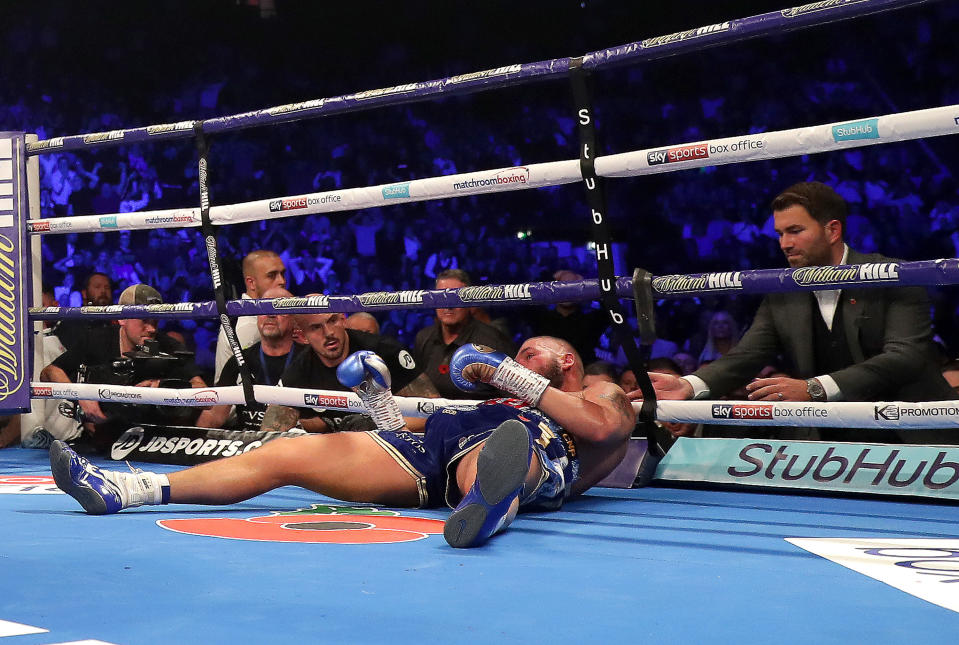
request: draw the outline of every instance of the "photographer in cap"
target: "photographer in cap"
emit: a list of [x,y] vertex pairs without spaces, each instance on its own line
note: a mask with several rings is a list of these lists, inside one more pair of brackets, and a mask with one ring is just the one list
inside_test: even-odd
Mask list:
[[[65,383],[95,383],[157,387],[207,387],[184,345],[157,330],[157,319],[124,319],[118,321],[117,331],[102,343],[86,343],[62,354],[42,370],[40,377],[42,381]],[[201,410],[193,408],[175,408],[167,406],[138,405],[81,400],[78,404],[85,431],[79,441],[94,451],[105,451],[121,433],[133,424],[146,421],[172,425],[191,425]],[[125,289],[119,299],[119,305],[145,305],[162,304],[162,297],[152,286],[138,283]]]

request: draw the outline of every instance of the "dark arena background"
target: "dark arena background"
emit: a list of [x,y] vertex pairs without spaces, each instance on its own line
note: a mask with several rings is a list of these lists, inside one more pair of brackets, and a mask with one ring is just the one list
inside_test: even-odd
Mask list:
[[[959,629],[959,509],[946,498],[896,499],[686,486],[674,481],[633,489],[595,488],[557,513],[524,514],[505,535],[474,551],[450,550],[439,535],[447,510],[402,511],[335,502],[301,489],[284,488],[232,507],[147,507],[107,518],[88,517],[53,485],[45,451],[10,445],[0,456],[0,645],[187,643],[643,642],[656,643],[954,643]],[[283,105],[586,53],[790,8],[783,2],[750,1],[314,2],[287,0],[117,2],[0,2],[0,131],[35,133],[42,139],[215,118]],[[959,133],[959,1],[914,2],[861,16],[597,71],[591,76],[599,152],[605,155],[951,106]],[[608,216],[617,276],[641,267],[656,276],[783,268],[769,204],[778,192],[795,181],[825,181],[850,203],[848,245],[908,261],[959,258],[959,147],[953,135],[608,180]],[[210,137],[209,194],[214,206],[579,158],[576,114],[568,77],[558,76],[493,90],[229,132]],[[230,299],[243,292],[239,260],[253,248],[281,249],[288,264],[310,256],[324,268],[322,291],[328,295],[431,289],[430,256],[448,252],[479,284],[504,285],[551,281],[560,269],[598,278],[587,192],[578,183],[219,226],[220,258]],[[41,218],[192,208],[201,203],[196,151],[191,138],[56,152],[39,156]],[[213,293],[204,240],[198,227],[42,235],[42,279],[62,306],[81,306],[80,282],[94,270],[112,276],[115,296],[130,284],[151,283],[168,303],[209,301]],[[759,297],[706,295],[656,301],[657,336],[698,357],[710,315],[725,309],[740,330],[749,325]],[[959,357],[959,288],[946,284],[929,287],[935,335],[943,367]],[[216,321],[170,319],[162,324],[182,334],[212,383]],[[434,316],[430,309],[403,309],[378,315],[382,331],[408,347]],[[493,308],[517,340],[534,332],[529,307]],[[603,334],[595,348],[596,358],[623,361],[616,339]],[[942,449],[936,467],[959,478],[958,451]],[[877,0],[829,0],[806,5],[806,12]],[[359,230],[373,227],[376,250],[358,248]]]

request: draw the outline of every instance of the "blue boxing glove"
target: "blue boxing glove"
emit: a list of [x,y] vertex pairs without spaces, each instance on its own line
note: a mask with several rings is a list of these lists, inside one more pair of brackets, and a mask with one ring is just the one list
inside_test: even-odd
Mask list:
[[489,383],[496,369],[507,357],[504,353],[495,351],[486,346],[469,343],[462,346],[455,351],[451,358],[449,365],[449,375],[452,382],[457,388],[468,392],[478,390],[477,382]]
[[463,391],[475,391],[477,382],[488,383],[517,397],[532,405],[536,405],[549,385],[549,379],[521,365],[501,352],[497,352],[486,346],[473,344],[465,344],[455,351],[450,361],[450,378],[454,385]]
[[365,378],[369,376],[371,386],[378,387],[382,390],[389,390],[391,386],[391,376],[387,366],[381,357],[371,350],[362,350],[353,353],[346,358],[337,368],[336,374],[339,381],[343,386],[353,389],[361,385]]
[[351,389],[359,396],[379,430],[398,430],[405,426],[405,422],[390,389],[391,377],[388,367],[381,357],[369,350],[362,350],[349,355],[337,368],[337,378],[341,384]]

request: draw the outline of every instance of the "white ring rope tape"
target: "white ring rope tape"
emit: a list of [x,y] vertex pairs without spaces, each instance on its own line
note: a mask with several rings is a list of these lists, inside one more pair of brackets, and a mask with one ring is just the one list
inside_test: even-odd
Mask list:
[[904,429],[959,427],[959,400],[924,402],[850,402],[816,403],[748,401],[658,401],[656,418],[660,421],[735,425],[853,428],[885,428]]
[[[959,427],[959,401],[907,402],[847,402],[821,403],[730,401],[658,401],[657,416],[658,421],[734,425],[760,425],[764,426],[913,429]],[[38,398],[95,400],[122,403],[197,406],[245,404],[241,386],[201,388],[154,388],[97,384],[66,384],[34,381],[31,385],[32,397]],[[353,392],[317,390],[259,385],[254,385],[256,401],[265,404],[276,404],[294,407],[310,407],[357,413],[362,413],[367,409]],[[466,408],[474,406],[481,401],[396,396],[402,415],[410,417],[426,417],[441,407]],[[634,403],[634,409],[639,409],[640,403]]]
[[[599,157],[595,161],[596,174],[605,177],[621,177],[654,174],[701,167],[778,158],[959,133],[959,104],[849,121],[654,148]],[[566,184],[582,180],[578,159],[420,179],[389,184],[309,194],[212,207],[210,213],[213,224],[231,224],[310,214],[355,210],[377,206]],[[33,233],[88,232],[102,230],[128,230],[200,226],[199,208],[185,208],[130,213],[52,218],[28,221],[28,231]]]
[[[33,398],[78,400],[92,400],[117,403],[136,404],[178,405],[192,407],[204,407],[216,405],[240,405],[245,404],[242,386],[195,388],[160,388],[84,383],[31,382],[31,394]],[[359,397],[352,392],[319,390],[259,385],[254,385],[254,394],[258,403],[275,404],[293,407],[310,407],[357,413],[363,413],[366,409]],[[415,417],[426,417],[440,407],[468,408],[482,402],[475,400],[452,400],[437,398],[401,397],[395,397],[404,416]]]

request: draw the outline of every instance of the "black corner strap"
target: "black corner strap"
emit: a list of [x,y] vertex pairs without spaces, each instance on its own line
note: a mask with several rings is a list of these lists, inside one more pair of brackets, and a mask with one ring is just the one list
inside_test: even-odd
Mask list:
[[652,274],[644,269],[635,268],[632,278],[632,287],[640,340],[642,345],[651,346],[657,338],[655,324],[654,299],[652,293]]
[[194,132],[198,157],[198,179],[200,199],[201,230],[204,237],[213,284],[217,312],[221,327],[224,331],[234,356],[237,361],[245,399],[248,405],[255,402],[252,378],[235,333],[235,321],[227,315],[226,300],[226,292],[222,282],[215,228],[210,217],[210,204],[208,174],[208,159],[210,144],[203,130],[203,121],[197,121],[194,126]]
[[[592,93],[589,83],[589,74],[583,67],[583,58],[570,59],[570,78],[579,138],[579,151],[580,163],[590,214],[592,236],[596,246],[601,304],[608,314],[614,335],[623,348],[644,397],[643,404],[639,414],[640,427],[645,429],[650,453],[661,452],[652,430],[655,426],[656,396],[646,370],[646,363],[650,347],[655,334],[651,289],[642,306],[645,314],[639,318],[640,335],[643,340],[643,352],[636,344],[634,335],[628,326],[616,293],[616,280],[612,252],[612,239],[607,217],[607,202],[604,183],[595,171],[595,158],[599,151],[596,141],[595,119],[592,107]],[[634,292],[637,287],[634,272]],[[640,276],[641,285],[644,279]]]
[[[633,271],[632,288],[637,319],[637,324],[644,362],[648,359],[653,344],[657,339],[655,319],[654,300],[652,292],[652,274],[645,269],[637,268]],[[648,376],[645,372],[645,382],[649,384],[650,395],[644,390],[644,399],[640,415],[643,420],[651,423],[655,420],[656,406],[656,395]],[[643,387],[644,383],[640,383],[640,387]]]

